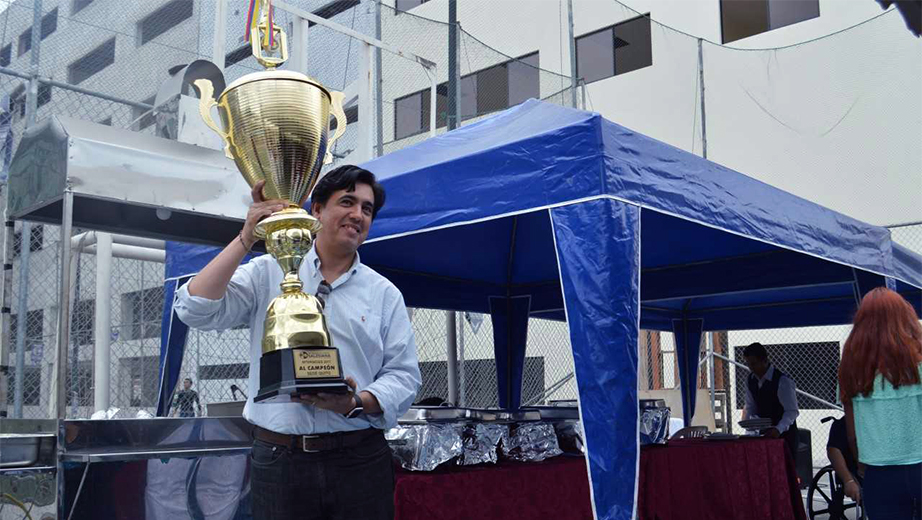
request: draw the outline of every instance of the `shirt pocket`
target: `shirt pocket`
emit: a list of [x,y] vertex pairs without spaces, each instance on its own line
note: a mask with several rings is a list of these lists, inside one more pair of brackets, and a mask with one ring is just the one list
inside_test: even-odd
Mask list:
[[359,312],[350,322],[351,331],[358,345],[365,357],[369,365],[373,369],[379,368],[383,362],[383,336],[381,330],[381,320],[380,316],[369,309],[364,309]]

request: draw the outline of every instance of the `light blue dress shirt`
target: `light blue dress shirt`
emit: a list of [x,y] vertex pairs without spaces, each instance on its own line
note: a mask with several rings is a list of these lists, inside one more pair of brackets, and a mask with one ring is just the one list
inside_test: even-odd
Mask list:
[[[368,391],[376,397],[384,412],[380,414],[365,414],[355,419],[348,419],[339,414],[300,403],[254,403],[253,399],[259,387],[259,368],[265,313],[271,300],[281,293],[282,270],[270,255],[262,255],[237,268],[222,299],[214,300],[190,295],[185,284],[177,293],[174,309],[181,320],[191,327],[207,330],[222,330],[245,324],[250,327],[250,346],[249,397],[244,409],[244,417],[253,424],[275,432],[287,434],[307,434],[357,430],[371,427],[386,429],[396,426],[398,418],[409,409],[421,384],[414,334],[401,293],[390,281],[362,263],[357,253],[352,267],[332,283],[332,291],[327,298],[324,313],[334,346],[339,349],[344,375],[354,377],[359,391]],[[311,249],[299,271],[305,293],[315,294],[321,281],[320,262],[315,249]]]

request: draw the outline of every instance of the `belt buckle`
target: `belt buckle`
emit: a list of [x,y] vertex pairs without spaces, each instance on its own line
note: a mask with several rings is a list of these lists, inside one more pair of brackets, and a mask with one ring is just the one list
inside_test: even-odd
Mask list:
[[323,450],[312,450],[307,448],[307,441],[310,439],[315,439],[321,437],[318,435],[301,435],[302,445],[302,450],[306,453],[318,453]]

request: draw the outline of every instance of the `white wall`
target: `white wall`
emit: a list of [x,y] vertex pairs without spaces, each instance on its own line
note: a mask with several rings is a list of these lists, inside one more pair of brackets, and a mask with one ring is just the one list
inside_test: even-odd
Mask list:
[[[705,43],[704,55],[709,159],[840,212],[879,225],[922,220],[922,62],[922,48],[895,11],[845,34],[787,50],[746,52]],[[696,40],[653,24],[652,30],[653,66],[592,83],[588,88],[591,109],[618,123],[699,155],[702,150]],[[458,2],[458,17],[463,28],[483,42],[513,57],[539,50],[541,68],[565,74],[570,74],[566,0],[466,0]],[[738,49],[762,49],[793,45],[835,33],[885,13],[875,1],[820,0],[820,17],[733,42],[728,46]],[[624,4],[667,26],[719,44],[721,40],[719,0],[624,0]],[[638,15],[615,0],[573,0],[575,33],[579,36]],[[410,13],[447,22],[447,0],[430,0]]]

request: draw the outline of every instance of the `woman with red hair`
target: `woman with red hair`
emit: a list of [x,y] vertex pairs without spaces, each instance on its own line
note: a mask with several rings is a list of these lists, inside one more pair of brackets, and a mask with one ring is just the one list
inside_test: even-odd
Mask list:
[[896,292],[880,287],[869,292],[863,299],[854,319],[853,329],[846,340],[839,369],[840,397],[845,409],[849,442],[858,459],[865,467],[863,498],[868,517],[874,520],[896,519],[901,520],[922,520],[922,330],[919,319],[911,305]]

